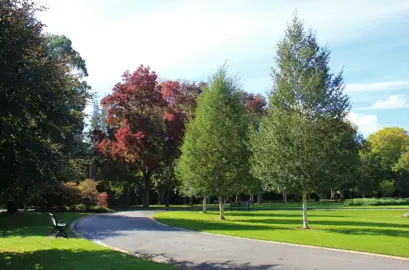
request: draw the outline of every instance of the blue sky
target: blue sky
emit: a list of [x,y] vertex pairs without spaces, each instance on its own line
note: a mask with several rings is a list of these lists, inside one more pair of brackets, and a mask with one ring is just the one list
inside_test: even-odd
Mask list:
[[271,88],[270,68],[274,63],[277,42],[282,38],[286,24],[291,20],[293,12],[297,8],[299,17],[305,21],[306,26],[315,30],[320,44],[325,45],[332,51],[330,64],[334,73],[343,68],[347,92],[353,105],[350,119],[357,124],[361,132],[366,135],[386,126],[399,126],[409,130],[409,0],[362,0],[280,1],[268,0],[262,1],[240,0],[143,0],[37,0],[50,8],[38,16],[47,24],[47,31],[68,36],[86,61],[90,76],[87,80],[100,97],[107,95],[125,70],[133,70],[141,64],[148,65],[161,77],[168,79],[205,80],[228,59],[230,74],[240,76],[245,91],[264,94]]

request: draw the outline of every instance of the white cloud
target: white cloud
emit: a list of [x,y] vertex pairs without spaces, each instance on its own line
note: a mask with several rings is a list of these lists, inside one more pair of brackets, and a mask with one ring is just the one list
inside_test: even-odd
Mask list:
[[[89,75],[88,81],[94,90],[107,93],[121,79],[121,75],[126,69],[133,70],[141,64],[150,65],[158,74],[170,79],[180,78],[189,79],[195,77],[208,77],[227,59],[238,64],[232,68],[232,74],[240,70],[240,65],[249,65],[241,59],[256,59],[256,56],[273,59],[275,52],[274,46],[283,35],[286,24],[292,17],[293,10],[297,9],[300,17],[305,20],[306,26],[315,29],[320,40],[325,44],[333,42],[344,42],[360,35],[374,20],[382,20],[409,12],[409,1],[393,1],[386,5],[381,1],[364,0],[358,1],[261,1],[256,5],[251,0],[202,1],[174,0],[155,6],[155,1],[124,1],[119,4],[115,1],[105,0],[36,0],[49,6],[49,10],[38,15],[48,26],[47,31],[68,36],[72,40],[74,48],[86,59]],[[267,75],[273,60],[262,68]]]
[[381,82],[362,84],[364,83],[357,83],[347,84],[345,88],[345,92],[349,93],[356,92],[367,92],[378,91],[399,90],[403,90],[409,88],[409,81],[402,80],[399,80],[395,81],[391,81]]
[[378,100],[374,103],[372,105],[370,108],[373,109],[389,109],[404,108],[408,108],[409,106],[407,99],[401,96],[395,95],[391,95],[385,100]]
[[360,132],[365,135],[375,132],[379,129],[378,124],[378,119],[376,115],[372,114],[362,114],[351,112],[350,112],[347,118],[353,123],[357,125]]

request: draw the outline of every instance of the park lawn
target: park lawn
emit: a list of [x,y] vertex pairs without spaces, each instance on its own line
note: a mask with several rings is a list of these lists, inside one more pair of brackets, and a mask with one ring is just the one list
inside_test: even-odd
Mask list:
[[[409,212],[409,205],[380,205],[370,206],[372,205],[364,206],[344,206],[344,202],[334,201],[309,201],[308,204],[308,209],[408,209]],[[289,202],[285,204],[281,202],[254,204],[254,210],[277,210],[284,209],[293,210],[302,209],[302,202]],[[170,205],[168,209],[175,210],[191,210],[192,208],[186,204],[180,205]],[[217,204],[207,204],[207,210],[217,210],[220,206]],[[139,210],[144,208],[140,205],[134,205],[127,209],[125,208],[119,210]],[[149,208],[161,210],[165,209],[165,205],[150,205]],[[194,204],[193,209],[196,210],[202,210],[202,204]],[[230,205],[226,204],[226,209],[230,209]]]
[[153,217],[160,222],[176,227],[212,233],[249,238],[292,243],[360,251],[397,256],[409,258],[409,219],[400,217],[407,210],[346,210],[309,210],[310,230],[302,230],[302,212],[297,210],[243,211],[226,211],[226,220],[222,221],[218,220],[218,212],[212,211],[205,214],[192,211],[177,211],[159,212]]
[[[69,234],[69,239],[61,238],[56,239],[49,235],[51,231],[51,223],[48,213],[18,213],[10,215],[4,213],[0,215],[0,269],[112,269],[176,269],[175,267],[137,258],[133,256],[111,250],[84,239],[78,238],[74,238],[73,234],[68,230]],[[57,218],[70,223],[84,215],[80,213],[56,213]]]

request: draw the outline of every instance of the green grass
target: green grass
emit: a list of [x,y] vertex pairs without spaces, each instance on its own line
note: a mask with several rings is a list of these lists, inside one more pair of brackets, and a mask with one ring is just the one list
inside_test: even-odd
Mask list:
[[[308,209],[363,209],[367,208],[376,209],[386,208],[391,209],[409,209],[409,205],[356,205],[344,206],[344,202],[336,201],[308,201]],[[254,207],[255,210],[277,210],[286,209],[290,210],[295,209],[302,209],[302,205],[301,202],[290,202],[286,204],[279,202],[271,202],[267,203],[255,204]],[[170,210],[192,210],[192,209],[189,205],[183,204],[185,205],[170,205]],[[116,211],[137,210],[143,209],[141,205],[134,205],[128,208],[124,208],[116,209]],[[219,208],[218,204],[207,204],[207,210],[216,210]],[[150,205],[150,208],[155,209],[165,209],[165,205]],[[193,210],[201,210],[202,208],[202,204],[193,204]],[[225,209],[229,209],[229,204],[227,204]]]
[[[69,239],[61,238],[55,238],[49,235],[51,231],[51,222],[47,213],[19,213],[12,215],[4,214],[0,214],[0,269],[91,269],[177,269],[172,266],[157,263],[141,259],[122,253],[111,250],[84,239],[74,238],[73,234],[69,232]],[[58,219],[62,219],[69,223],[86,214],[76,213],[62,213],[56,215]]]
[[159,221],[170,225],[194,230],[241,237],[301,244],[342,249],[368,252],[398,256],[409,258],[409,220],[401,217],[408,210],[341,210],[309,210],[309,218],[311,230],[302,230],[302,212],[297,210],[253,211],[226,211],[226,220],[222,221],[218,220],[218,212],[213,211],[206,214],[190,211],[173,211],[157,213],[154,218]]

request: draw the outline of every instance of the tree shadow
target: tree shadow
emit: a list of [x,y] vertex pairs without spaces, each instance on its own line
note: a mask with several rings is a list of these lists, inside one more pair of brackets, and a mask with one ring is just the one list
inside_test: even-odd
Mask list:
[[[49,236],[55,237],[51,233],[53,228],[50,217],[48,213],[34,212],[26,213],[21,212],[10,214],[4,213],[0,214],[0,238],[13,237],[17,236],[19,237],[42,236]],[[73,238],[76,236],[69,230],[69,226],[74,220],[90,214],[84,213],[57,213],[56,217],[58,220],[62,220],[68,224],[66,231],[69,238]]]
[[[65,269],[69,270],[74,269],[156,269],[174,269],[178,268],[187,269],[207,270],[220,269],[247,269],[254,270],[258,269],[262,270],[273,269],[278,266],[277,264],[265,265],[238,264],[232,261],[226,261],[214,263],[210,262],[196,263],[189,260],[169,258],[164,254],[129,254],[138,256],[139,258],[124,253],[108,250],[97,250],[93,251],[85,250],[55,249],[49,249],[23,253],[5,252],[0,253],[0,269]],[[154,262],[149,260],[158,260],[158,257],[161,262],[169,264],[169,265]]]
[[[284,213],[280,213],[280,210],[277,210],[278,213],[270,213],[250,212],[226,212],[226,217],[231,216],[236,217],[234,216],[253,217],[272,217],[270,218],[279,217],[293,217],[298,218],[302,217],[302,213],[294,211],[294,213],[290,214]],[[335,217],[345,217],[347,216],[339,215],[328,215],[309,213],[309,217],[326,217],[330,218]]]
[[[310,224],[325,225],[337,227],[338,226],[346,226],[369,227],[391,228],[399,226],[401,228],[409,228],[409,224],[397,224],[389,223],[371,222],[367,222],[348,220],[317,220],[309,219]],[[232,220],[235,222],[258,223],[269,224],[298,224],[302,223],[302,218],[296,219],[275,219],[273,216],[272,218],[258,219],[242,219]],[[318,217],[323,217],[322,215]]]
[[280,266],[279,264],[272,264],[256,265],[248,263],[239,263],[229,260],[224,261],[220,262],[209,262],[195,263],[191,261],[180,259],[182,260],[172,258],[168,258],[166,254],[160,253],[155,254],[147,253],[132,253],[138,257],[150,260],[152,260],[156,258],[160,258],[165,263],[179,267],[182,269],[208,270],[219,269],[232,269],[247,270],[245,269],[254,270],[268,270],[273,269]]
[[409,233],[406,231],[399,230],[385,229],[375,229],[371,228],[359,229],[334,229],[330,228],[332,229],[325,229],[325,231],[333,232],[342,234],[351,235],[378,235],[376,236],[382,235],[396,237],[405,238],[409,238]]
[[49,249],[47,250],[41,250],[30,252],[19,253],[9,252],[4,252],[0,253],[0,269],[7,269],[74,269],[161,269],[165,268],[163,265],[145,260],[138,259],[132,256],[109,250],[97,250],[93,251],[85,250],[55,249]]

